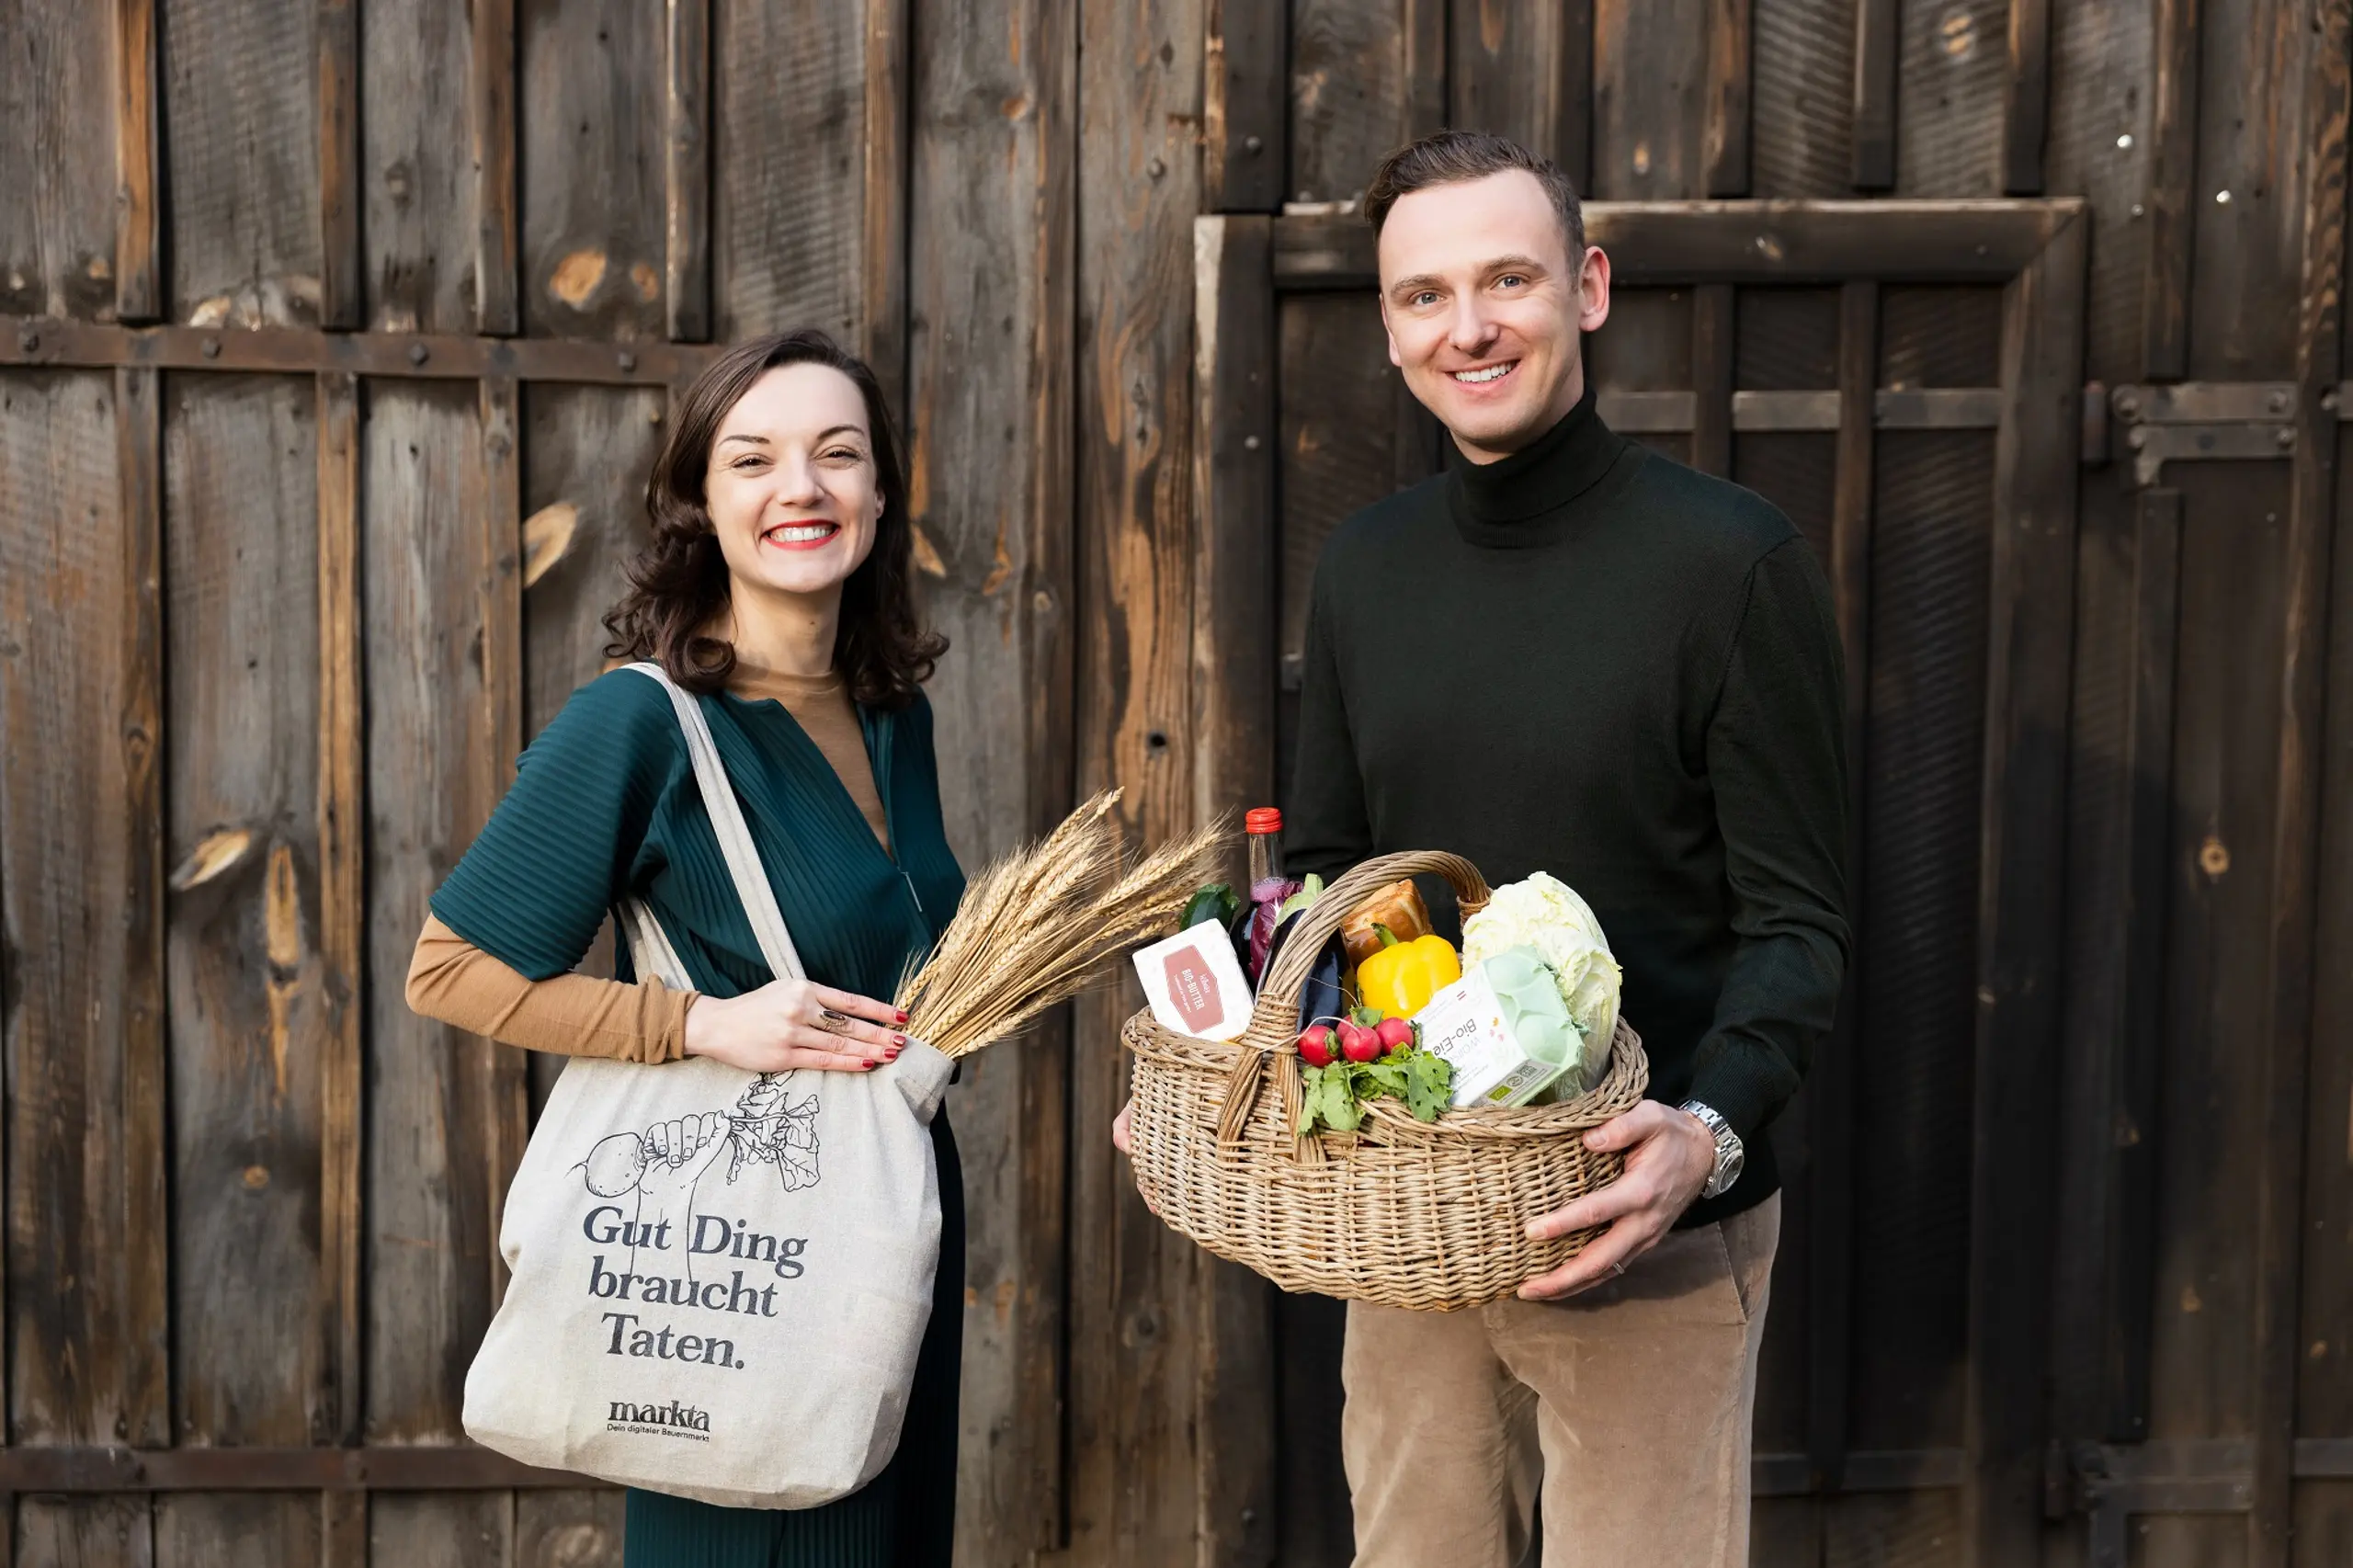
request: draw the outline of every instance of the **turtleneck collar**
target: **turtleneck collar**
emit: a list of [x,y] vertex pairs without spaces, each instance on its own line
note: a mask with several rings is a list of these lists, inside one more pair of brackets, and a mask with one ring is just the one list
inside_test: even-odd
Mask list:
[[1578,403],[1556,425],[1525,448],[1489,463],[1478,464],[1458,458],[1449,472],[1449,509],[1464,539],[1474,545],[1506,548],[1541,545],[1556,540],[1568,521],[1566,508],[1602,483],[1629,454],[1642,450],[1609,429],[1597,414],[1595,384],[1589,377]]

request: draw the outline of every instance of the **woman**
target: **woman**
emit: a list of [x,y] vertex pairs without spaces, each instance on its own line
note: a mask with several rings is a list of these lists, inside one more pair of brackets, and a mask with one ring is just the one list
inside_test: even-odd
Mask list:
[[[688,391],[647,486],[654,541],[631,569],[631,588],[607,620],[613,657],[656,661],[699,699],[810,980],[771,980],[721,856],[669,699],[657,683],[618,669],[579,689],[523,757],[515,786],[434,900],[407,983],[416,1011],[520,1047],[656,1063],[704,1054],[748,1071],[870,1071],[906,1044],[888,995],[911,958],[933,943],[961,896],[962,876],[944,839],[925,681],[945,644],[920,626],[909,585],[912,539],[904,468],[879,386],[869,369],[814,331],[748,342],[716,360]],[[731,1509],[633,1490],[627,1499],[628,1568],[948,1568],[952,1524],[963,1258],[962,1190],[946,1114],[932,1122],[943,1215],[939,1273],[898,1451],[872,1483],[826,1506],[796,1512]],[[651,905],[697,984],[692,994],[573,974],[609,907],[629,894]]]

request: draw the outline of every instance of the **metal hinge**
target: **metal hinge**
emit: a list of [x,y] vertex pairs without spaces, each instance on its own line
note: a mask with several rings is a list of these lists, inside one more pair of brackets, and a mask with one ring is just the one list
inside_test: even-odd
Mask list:
[[2156,485],[2164,464],[2170,460],[2274,460],[2293,454],[2298,439],[2299,392],[2296,383],[2248,381],[2117,386],[2109,396],[2109,405],[2125,428],[2124,444],[2132,456],[2131,483],[2137,489]]

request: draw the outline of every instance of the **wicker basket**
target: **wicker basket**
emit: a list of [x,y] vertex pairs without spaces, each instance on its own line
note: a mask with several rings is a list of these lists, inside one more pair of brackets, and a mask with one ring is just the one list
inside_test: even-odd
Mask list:
[[1525,1108],[1456,1109],[1426,1125],[1388,1097],[1370,1101],[1358,1131],[1294,1138],[1302,1089],[1295,1039],[1298,1003],[1311,963],[1349,910],[1377,890],[1412,872],[1439,873],[1452,884],[1466,915],[1484,905],[1490,891],[1474,866],[1452,854],[1415,852],[1372,858],[1340,878],[1300,920],[1267,977],[1248,1032],[1224,1044],[1173,1033],[1141,1011],[1122,1029],[1134,1062],[1131,1149],[1140,1191],[1164,1221],[1215,1254],[1247,1266],[1284,1289],[1417,1310],[1454,1311],[1498,1300],[1580,1251],[1596,1231],[1538,1243],[1525,1236],[1524,1222],[1615,1180],[1623,1158],[1589,1151],[1579,1135],[1638,1104],[1648,1081],[1641,1041],[1620,1019],[1608,1073],[1597,1089],[1574,1101]]

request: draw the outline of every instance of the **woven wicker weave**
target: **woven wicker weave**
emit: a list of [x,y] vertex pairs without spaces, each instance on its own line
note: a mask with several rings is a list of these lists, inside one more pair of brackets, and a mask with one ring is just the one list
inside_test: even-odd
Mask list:
[[1457,1310],[1500,1299],[1580,1251],[1595,1231],[1537,1243],[1525,1236],[1524,1222],[1615,1180],[1623,1159],[1588,1151],[1579,1134],[1637,1105],[1648,1082],[1641,1041],[1620,1019],[1604,1082],[1580,1099],[1531,1108],[1455,1109],[1425,1125],[1392,1099],[1373,1099],[1357,1133],[1292,1137],[1301,1100],[1295,1038],[1298,1003],[1311,963],[1350,908],[1410,872],[1439,873],[1453,885],[1466,915],[1484,905],[1490,891],[1474,866],[1454,855],[1418,851],[1370,859],[1338,880],[1298,922],[1264,983],[1249,1031],[1225,1044],[1168,1032],[1145,1011],[1128,1020],[1122,1038],[1135,1058],[1130,1147],[1141,1193],[1165,1221],[1215,1254],[1247,1266],[1284,1289],[1418,1310]]

